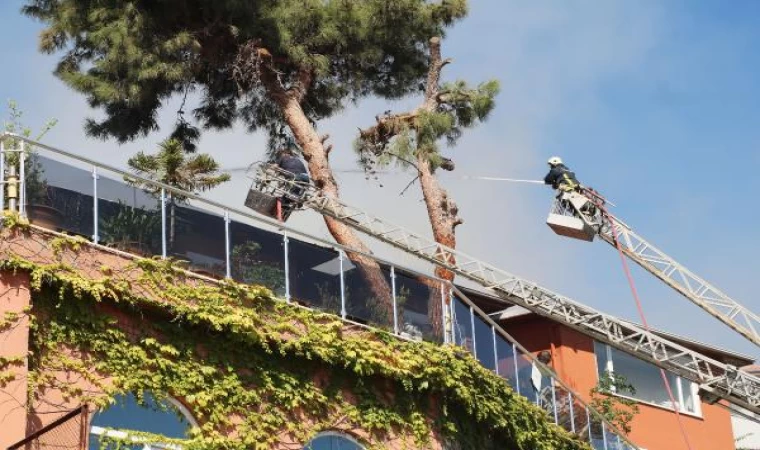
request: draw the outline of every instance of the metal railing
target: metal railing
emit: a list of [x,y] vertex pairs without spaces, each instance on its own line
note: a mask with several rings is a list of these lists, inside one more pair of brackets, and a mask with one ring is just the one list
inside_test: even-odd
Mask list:
[[47,425],[29,435],[20,441],[8,447],[7,450],[31,449],[40,450],[84,450],[87,446],[87,433],[88,409],[86,405],[83,405],[78,408],[69,412]]
[[[228,206],[23,137],[6,133],[0,136],[0,185],[0,206],[28,216],[33,223],[54,230],[82,236],[98,244],[114,247],[141,256],[159,256],[187,261],[189,270],[217,278],[231,278],[239,282],[264,285],[289,302],[338,315],[345,320],[386,331],[400,338],[464,346],[487,368],[499,375],[517,392],[537,404],[555,423],[587,440],[596,449],[612,450],[637,448],[557,377],[553,371],[541,363],[454,285],[383,259],[315,237],[269,218]],[[362,275],[369,269],[346,256],[357,253],[378,263],[390,289],[385,298],[379,298]],[[16,165],[21,175],[19,180],[6,176]],[[377,307],[385,302],[392,305],[390,315]],[[535,370],[541,373],[540,383],[533,382]],[[8,158],[13,153],[24,156]]]

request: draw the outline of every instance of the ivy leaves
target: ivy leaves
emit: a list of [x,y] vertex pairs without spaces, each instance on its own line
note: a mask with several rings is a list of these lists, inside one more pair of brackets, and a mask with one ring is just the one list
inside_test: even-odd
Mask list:
[[[32,326],[34,356],[30,361],[30,383],[36,388],[57,387],[68,396],[106,406],[116,394],[146,392],[180,398],[193,412],[201,425],[188,446],[200,449],[230,449],[269,448],[281,440],[304,442],[320,431],[331,429],[361,429],[367,437],[366,445],[382,448],[387,439],[398,439],[409,448],[425,448],[441,436],[466,448],[492,449],[507,448],[539,450],[588,448],[586,444],[550,423],[545,413],[511,390],[507,383],[457,347],[395,340],[383,332],[348,328],[339,319],[278,301],[267,288],[224,282],[217,285],[197,283],[167,261],[141,259],[128,267],[99,271],[99,278],[66,264],[66,253],[77,253],[80,247],[59,241],[59,261],[45,266],[7,255],[1,269],[29,271],[35,288],[31,318],[37,317]],[[81,374],[101,396],[74,386],[61,386],[54,373],[62,369]]]

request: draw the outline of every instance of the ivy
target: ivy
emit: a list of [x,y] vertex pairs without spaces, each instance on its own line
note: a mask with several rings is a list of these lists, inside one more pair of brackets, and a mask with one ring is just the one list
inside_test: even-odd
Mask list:
[[[200,424],[183,446],[194,449],[265,449],[284,441],[305,443],[317,432],[332,429],[362,429],[366,446],[379,449],[387,439],[396,439],[409,448],[428,448],[433,438],[441,437],[463,449],[589,449],[588,445],[550,422],[549,417],[459,347],[397,340],[384,332],[350,327],[334,316],[319,313],[277,300],[267,288],[226,281],[209,285],[190,278],[171,261],[142,259],[120,269],[101,267],[97,276],[85,274],[64,262],[66,254],[79,251],[81,244],[62,237],[55,252],[57,261],[43,265],[6,253],[0,269],[29,272],[34,293],[31,314],[30,390],[33,400],[45,389],[56,387],[65,397],[103,407],[112,403],[116,396],[132,393],[139,399],[143,392],[171,396],[184,401]],[[63,370],[78,374],[96,390],[63,383],[54,373]],[[110,437],[101,442],[112,448],[122,446]]]

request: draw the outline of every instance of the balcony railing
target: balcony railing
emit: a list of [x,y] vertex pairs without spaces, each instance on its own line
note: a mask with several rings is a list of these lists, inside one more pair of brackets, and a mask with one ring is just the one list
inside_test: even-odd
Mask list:
[[[387,331],[402,339],[459,345],[471,352],[483,365],[503,378],[513,389],[545,410],[552,421],[587,441],[597,450],[625,450],[638,448],[586,404],[548,368],[539,362],[464,294],[456,286],[372,255],[363,255],[377,261],[390,289],[387,298],[377,298],[364,276],[366,269],[347,256],[362,253],[307,234],[265,217],[222,204],[26,138],[7,133],[0,135],[0,186],[0,209],[17,211],[39,226],[56,231],[84,237],[92,242],[144,257],[158,256],[186,261],[191,271],[214,278],[230,278],[239,282],[266,286],[286,301],[337,315],[347,321]],[[377,306],[392,303],[392,315]]]

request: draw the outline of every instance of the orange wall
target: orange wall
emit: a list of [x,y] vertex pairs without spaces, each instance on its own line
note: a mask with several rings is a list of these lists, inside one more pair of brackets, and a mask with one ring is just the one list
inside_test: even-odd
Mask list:
[[[504,327],[515,339],[532,352],[551,350],[553,366],[560,378],[588,402],[589,392],[596,384],[598,379],[597,368],[593,345],[593,340],[569,328],[542,318],[535,317],[516,323],[510,324]],[[689,450],[681,434],[675,412],[644,404],[639,404],[639,413],[632,423],[632,431],[629,438],[640,447],[649,450]],[[729,412],[717,405],[711,405],[701,402],[702,418],[680,414],[692,450],[734,450],[735,446]]]
[[0,367],[0,373],[9,372],[15,377],[0,389],[0,449],[4,449],[24,438],[26,434],[27,425],[26,418],[27,394],[27,365],[29,326],[29,319],[23,312],[30,304],[30,296],[28,275],[24,273],[16,273],[0,272],[0,321],[8,320],[6,313],[15,314],[17,319],[3,326],[0,332],[0,357],[11,358],[23,357],[25,361],[21,364],[13,364],[7,367]]

